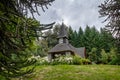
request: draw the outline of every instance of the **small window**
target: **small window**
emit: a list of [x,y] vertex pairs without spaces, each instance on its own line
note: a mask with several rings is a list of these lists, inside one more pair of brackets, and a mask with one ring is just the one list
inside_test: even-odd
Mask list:
[[63,43],[63,39],[59,39],[59,43]]

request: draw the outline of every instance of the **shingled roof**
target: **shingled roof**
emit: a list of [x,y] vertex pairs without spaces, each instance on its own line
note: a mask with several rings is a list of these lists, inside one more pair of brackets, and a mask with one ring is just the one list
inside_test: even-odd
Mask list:
[[76,51],[75,51],[77,55],[82,56],[80,57],[85,58],[86,54],[85,55],[86,50],[85,52],[85,47],[79,47],[81,48],[76,48]]
[[[72,46],[69,42],[62,42],[64,43],[59,43],[48,52],[49,54],[53,53],[57,54],[58,52],[58,54],[62,52],[72,52],[72,53],[80,56],[84,58],[85,58],[85,48],[81,47],[83,48],[76,48]],[[68,39],[67,28],[64,24],[63,22],[62,25],[60,27],[59,36],[58,34],[58,39],[63,39],[64,38]]]
[[73,47],[71,44],[61,43],[63,44],[58,44],[49,51],[48,53],[53,53],[66,52],[72,52],[77,55],[82,56],[80,57],[85,58],[85,47],[77,48]]
[[76,50],[71,44],[63,43],[59,44],[58,44],[49,51],[48,53],[56,53],[66,51],[75,52]]

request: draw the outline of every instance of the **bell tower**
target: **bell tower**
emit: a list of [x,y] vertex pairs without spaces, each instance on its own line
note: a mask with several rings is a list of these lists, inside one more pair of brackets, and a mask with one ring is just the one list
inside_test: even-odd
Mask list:
[[60,25],[59,33],[57,38],[58,40],[58,44],[56,44],[50,51],[49,49],[48,56],[49,61],[50,61],[55,58],[55,55],[60,55],[58,54],[63,55],[80,55],[81,57],[85,57],[85,48],[76,48],[71,45],[68,41],[68,38],[67,29],[66,25],[62,22],[61,27]]
[[58,40],[59,44],[64,43],[68,43],[68,38],[67,29],[66,25],[62,22],[62,26],[61,24],[58,37]]

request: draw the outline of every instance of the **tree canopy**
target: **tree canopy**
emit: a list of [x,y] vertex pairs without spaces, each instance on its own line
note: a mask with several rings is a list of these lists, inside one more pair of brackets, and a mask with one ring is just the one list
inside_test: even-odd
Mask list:
[[105,2],[103,3],[99,6],[100,8],[99,12],[101,16],[102,17],[106,17],[105,21],[109,22],[108,23],[106,26],[106,29],[110,31],[116,39],[116,43],[117,51],[118,51],[117,54],[118,59],[116,59],[119,65],[120,63],[120,0],[105,0],[107,1],[103,1]]
[[106,26],[106,29],[110,31],[116,39],[116,43],[118,48],[119,54],[120,52],[120,0],[105,0],[107,1],[103,1],[105,2],[103,3],[99,6],[100,8],[99,12],[101,16],[102,17],[106,17],[105,21],[109,22],[108,23]]
[[34,13],[38,13],[39,15],[38,8],[39,7],[41,7],[44,12],[45,10],[44,6],[47,8],[48,5],[52,5],[50,3],[54,1],[55,0],[1,0],[0,3],[0,78],[10,79],[12,77],[17,77],[22,76],[26,74],[30,73],[34,70],[32,69],[22,70],[22,68],[30,65],[34,63],[36,61],[34,60],[28,60],[29,56],[29,55],[26,50],[31,48],[30,47],[34,44],[32,44],[34,39],[35,40],[34,36],[36,36],[36,30],[41,30],[45,28],[41,28],[39,29],[40,25],[40,23],[34,19],[31,19],[27,17],[28,12],[30,12],[33,16],[34,18]]

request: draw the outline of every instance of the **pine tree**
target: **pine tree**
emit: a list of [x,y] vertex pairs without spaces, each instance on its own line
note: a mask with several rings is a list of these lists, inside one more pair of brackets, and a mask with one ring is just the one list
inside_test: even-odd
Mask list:
[[103,3],[98,7],[100,8],[99,12],[102,18],[103,17],[108,17],[104,20],[109,22],[108,23],[106,26],[106,29],[110,31],[116,39],[116,46],[118,49],[118,54],[117,55],[120,60],[120,0],[105,0],[107,1],[103,1],[105,2]]
[[86,48],[86,52],[88,57],[88,51],[89,53],[92,48],[91,47],[92,42],[91,44],[91,42],[92,38],[90,37],[91,33],[91,30],[89,26],[86,26],[84,33],[84,45]]
[[84,38],[83,40],[84,33],[81,27],[79,27],[78,36],[78,41],[79,39],[78,43],[79,41],[78,46],[79,47],[84,47]]
[[68,34],[69,44],[70,42],[73,46],[74,42],[73,37],[74,36],[74,32],[72,28],[71,29],[71,25],[68,29]]
[[28,66],[33,64],[36,61],[34,60],[29,61],[28,59],[29,55],[27,54],[26,50],[30,49],[30,48],[32,45],[32,40],[36,39],[32,36],[37,36],[36,30],[41,30],[44,28],[37,28],[40,26],[39,23],[34,20],[28,19],[27,16],[28,11],[30,11],[34,18],[34,13],[38,13],[39,15],[37,8],[38,10],[38,6],[40,6],[44,12],[44,5],[47,9],[47,5],[54,1],[55,0],[1,0],[0,3],[0,78],[10,79],[11,77],[15,77],[26,76],[26,74],[30,73],[34,70],[33,69],[29,69],[23,70],[21,69],[24,68]]
[[101,45],[100,43],[100,48],[103,49],[107,52],[109,52],[112,47],[116,47],[114,45],[115,41],[114,43],[114,38],[110,32],[108,32],[103,28],[101,28],[100,33],[100,41]]

